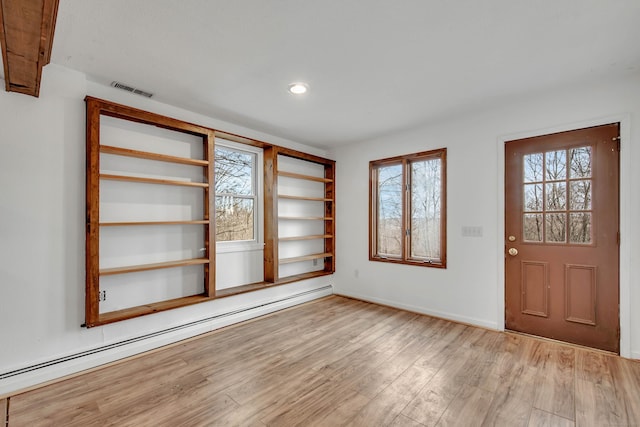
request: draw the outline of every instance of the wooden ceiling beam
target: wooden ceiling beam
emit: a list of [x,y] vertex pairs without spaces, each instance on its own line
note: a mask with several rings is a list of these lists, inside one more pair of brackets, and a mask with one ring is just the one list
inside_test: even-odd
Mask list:
[[39,96],[42,69],[50,60],[59,0],[0,0],[0,44],[3,58],[6,90],[10,92],[16,92],[37,97]]

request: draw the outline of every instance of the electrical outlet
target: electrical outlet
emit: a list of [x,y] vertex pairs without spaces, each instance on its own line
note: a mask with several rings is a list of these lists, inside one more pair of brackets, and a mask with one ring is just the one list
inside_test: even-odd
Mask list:
[[99,291],[98,298],[99,301],[106,301],[106,290],[101,290],[103,291]]

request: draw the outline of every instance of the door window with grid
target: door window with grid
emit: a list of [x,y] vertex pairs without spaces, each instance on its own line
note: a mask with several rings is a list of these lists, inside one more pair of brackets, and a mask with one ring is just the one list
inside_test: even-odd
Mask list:
[[592,202],[592,146],[584,146],[569,149],[528,154],[524,155],[523,191],[523,234],[525,242],[581,244],[592,244],[592,225],[593,221]]

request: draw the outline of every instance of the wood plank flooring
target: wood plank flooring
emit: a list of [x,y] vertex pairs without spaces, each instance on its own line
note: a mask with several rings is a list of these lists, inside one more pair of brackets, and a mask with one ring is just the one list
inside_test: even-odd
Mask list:
[[486,330],[336,296],[332,296],[216,332],[42,388],[9,398],[9,426],[387,426],[640,426],[640,363],[610,355],[523,336]]

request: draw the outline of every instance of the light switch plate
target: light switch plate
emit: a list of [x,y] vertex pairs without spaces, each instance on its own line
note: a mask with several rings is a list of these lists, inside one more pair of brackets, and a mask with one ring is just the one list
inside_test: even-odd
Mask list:
[[462,236],[465,237],[482,237],[483,235],[483,227],[481,226],[462,226]]

